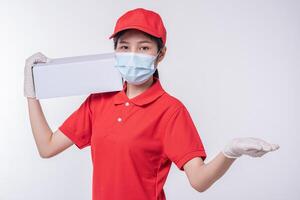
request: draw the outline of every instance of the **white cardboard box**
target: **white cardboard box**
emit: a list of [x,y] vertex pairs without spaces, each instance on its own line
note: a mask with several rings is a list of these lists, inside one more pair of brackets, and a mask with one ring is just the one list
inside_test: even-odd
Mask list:
[[38,63],[33,66],[33,73],[34,85],[37,99],[41,99],[67,96],[84,95],[92,93],[116,91],[119,91],[123,89],[122,78],[118,70],[114,66],[115,61],[114,57],[114,53],[106,53],[104,54],[99,54],[80,56],[59,58],[51,59],[51,61],[47,63]]

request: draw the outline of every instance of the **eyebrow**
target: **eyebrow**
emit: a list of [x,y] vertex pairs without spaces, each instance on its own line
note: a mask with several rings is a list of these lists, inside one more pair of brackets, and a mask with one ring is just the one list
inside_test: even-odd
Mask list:
[[137,43],[153,43],[147,40],[142,40],[144,41],[140,41]]
[[[137,42],[141,44],[142,43],[153,43],[147,40],[143,40],[141,41]],[[119,44],[120,43],[127,44],[130,43],[124,40],[120,40]]]
[[119,43],[130,43],[124,40],[120,40]]

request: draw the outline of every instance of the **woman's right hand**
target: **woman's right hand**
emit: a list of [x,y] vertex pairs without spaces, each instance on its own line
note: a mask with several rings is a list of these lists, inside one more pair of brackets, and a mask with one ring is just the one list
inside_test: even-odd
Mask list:
[[41,63],[46,63],[50,61],[51,59],[47,57],[43,54],[40,52],[38,52],[29,57],[25,60],[24,75],[24,96],[27,97],[32,98],[36,98],[35,93],[34,87],[33,78],[32,68],[34,64]]

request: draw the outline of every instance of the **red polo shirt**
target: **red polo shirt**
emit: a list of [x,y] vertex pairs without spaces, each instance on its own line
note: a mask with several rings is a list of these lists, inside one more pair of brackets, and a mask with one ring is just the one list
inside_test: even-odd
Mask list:
[[97,93],[90,94],[77,110],[72,113],[63,123],[59,128],[62,132],[72,140],[79,149],[91,146],[91,153],[93,165],[93,191],[92,196],[94,200],[164,200],[166,199],[163,187],[173,161],[179,169],[183,171],[183,166],[186,162],[195,157],[201,157],[204,161],[206,158],[205,150],[199,135],[188,111],[181,101],[167,93],[161,86],[159,79],[154,78],[154,82],[147,90],[135,97],[130,99],[126,95],[126,87],[127,82],[124,83],[123,90],[115,92]]

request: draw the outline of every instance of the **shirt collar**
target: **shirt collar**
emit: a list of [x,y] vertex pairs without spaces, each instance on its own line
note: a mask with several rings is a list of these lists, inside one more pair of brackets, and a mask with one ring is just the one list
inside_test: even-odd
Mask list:
[[128,97],[126,94],[127,83],[126,80],[123,84],[123,89],[117,93],[114,97],[114,104],[121,104],[127,102],[131,102],[136,105],[141,106],[152,102],[158,98],[163,94],[165,93],[165,92],[160,83],[159,78],[155,77],[153,77],[153,81],[152,85],[140,94],[130,99]]

